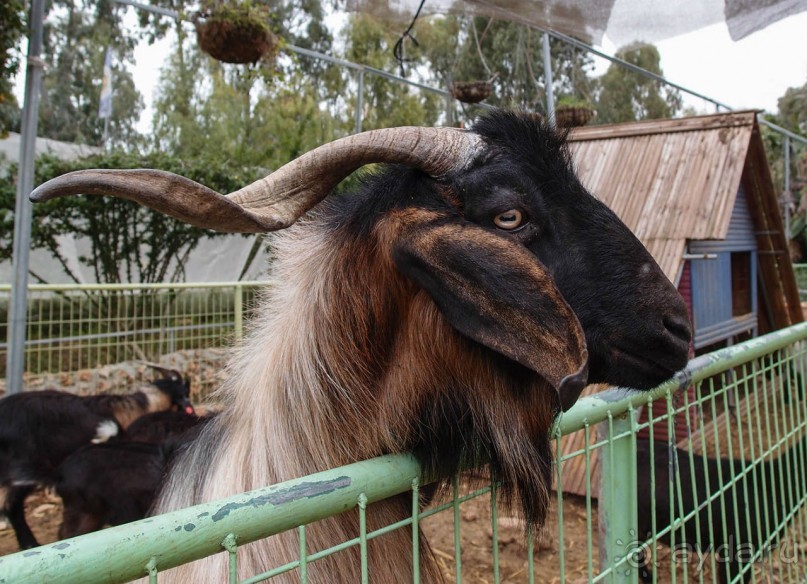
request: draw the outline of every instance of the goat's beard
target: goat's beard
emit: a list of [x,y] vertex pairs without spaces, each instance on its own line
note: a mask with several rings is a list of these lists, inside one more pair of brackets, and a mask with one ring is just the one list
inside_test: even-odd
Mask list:
[[[529,529],[536,530],[543,526],[549,504],[553,453],[549,433],[554,417],[553,407],[539,402],[533,389],[531,396],[511,394],[506,398],[490,396],[490,401],[478,396],[474,399],[456,392],[442,396],[439,404],[431,404],[421,413],[418,442],[414,452],[431,477],[441,479],[445,488],[457,472],[487,465],[491,480],[497,483],[499,499],[505,508],[519,512]],[[472,480],[481,478],[477,472],[466,475]]]

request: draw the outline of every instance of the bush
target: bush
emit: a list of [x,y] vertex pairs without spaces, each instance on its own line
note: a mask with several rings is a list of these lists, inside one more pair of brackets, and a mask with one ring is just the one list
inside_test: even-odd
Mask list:
[[[148,283],[180,281],[184,275],[184,265],[188,255],[203,238],[218,237],[222,234],[190,226],[127,200],[94,196],[79,196],[55,199],[34,205],[31,249],[47,249],[59,260],[67,273],[72,274],[60,250],[59,237],[69,233],[90,241],[90,254],[78,258],[81,263],[92,268],[99,283],[139,282]],[[265,174],[262,170],[241,168],[213,163],[207,160],[185,160],[159,153],[146,156],[117,153],[109,153],[67,162],[49,155],[38,157],[35,174],[35,185],[70,171],[92,168],[157,168],[183,175],[220,192],[231,192]],[[0,179],[0,261],[11,257],[16,186],[15,181],[16,167],[12,166]]]

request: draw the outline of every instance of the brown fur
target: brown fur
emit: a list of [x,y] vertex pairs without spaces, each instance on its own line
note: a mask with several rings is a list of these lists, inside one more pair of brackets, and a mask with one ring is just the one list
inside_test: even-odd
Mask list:
[[104,394],[86,397],[89,407],[95,412],[113,417],[123,430],[144,414],[168,410],[172,407],[171,398],[155,387],[147,386],[142,389],[133,393],[120,395],[110,394]]
[[[527,115],[498,111],[478,120],[460,152],[433,137],[416,146],[430,155],[421,160],[397,148],[343,148],[345,158],[330,158],[323,169],[314,153],[289,166],[324,195],[340,164],[342,177],[358,164],[397,159],[409,166],[392,166],[362,187],[321,204],[306,221],[278,237],[274,271],[275,282],[253,322],[254,328],[229,365],[230,374],[219,395],[226,409],[182,457],[164,488],[158,511],[177,509],[393,451],[412,450],[426,468],[446,479],[462,465],[488,460],[494,479],[502,479],[505,501],[517,498],[528,525],[539,526],[545,516],[551,456],[548,434],[555,411],[572,407],[587,381],[604,381],[637,388],[652,388],[685,365],[691,335],[685,303],[634,235],[577,181],[563,137]],[[193,224],[232,230],[283,229],[314,201],[299,181],[281,172],[235,192],[229,200],[184,178],[149,171],[87,172],[58,179],[31,195],[36,200],[77,192],[109,193],[138,201]],[[410,534],[401,529],[370,543],[370,578],[380,582],[398,582],[411,574]],[[289,532],[246,546],[238,561],[243,576],[297,558],[297,535]],[[357,549],[310,565],[311,583],[353,582],[358,579]],[[308,528],[309,552],[355,537],[355,514],[347,513]],[[191,582],[221,579],[227,573],[224,554],[178,569],[173,581]],[[375,503],[369,511],[369,528],[408,516],[406,497]],[[177,194],[155,187],[168,181],[186,193],[196,192],[206,204],[190,210],[166,202]],[[426,583],[441,579],[425,543],[421,543],[421,575]],[[512,210],[523,214],[513,225],[500,219]]]
[[[471,445],[470,455],[494,454],[496,472],[512,486],[514,493],[529,503],[533,521],[541,518],[546,507],[550,449],[546,435],[554,410],[552,389],[536,375],[527,375],[531,380],[519,393],[512,390],[525,380],[502,372],[502,361],[453,331],[428,295],[408,282],[395,270],[386,244],[361,245],[331,232],[326,238],[316,223],[300,224],[275,237],[274,280],[250,334],[230,364],[230,378],[218,395],[227,405],[212,430],[202,435],[172,474],[156,509],[161,512],[226,496],[416,445],[430,430],[418,422],[441,403],[467,402],[470,414],[492,444]],[[378,582],[396,582],[412,573],[411,530],[401,529],[370,542],[368,559],[371,578]],[[239,551],[240,578],[299,558],[297,535],[293,531],[251,544]],[[358,549],[351,549],[309,566],[309,582],[326,584],[359,581]],[[356,513],[348,513],[308,526],[307,537],[310,553],[359,535]],[[168,582],[208,581],[226,575],[226,559],[216,556],[170,571]],[[372,504],[367,514],[370,530],[407,517],[412,507],[408,496]],[[442,581],[426,543],[421,543],[421,581]],[[405,221],[380,228],[375,234],[382,240],[392,237]],[[187,475],[200,467],[208,470],[191,489],[187,484]],[[440,407],[431,423],[442,423]],[[297,575],[290,574],[282,581],[297,582]]]

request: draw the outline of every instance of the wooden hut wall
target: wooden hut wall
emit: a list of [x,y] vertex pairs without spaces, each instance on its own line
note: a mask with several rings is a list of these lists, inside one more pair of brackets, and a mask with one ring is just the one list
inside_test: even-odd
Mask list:
[[764,333],[804,321],[794,270],[791,262],[777,195],[774,188],[758,125],[754,124],[746,163],[743,169],[742,184],[748,195],[748,201],[754,224],[757,241],[760,287],[760,323],[759,332]]
[[745,191],[741,186],[737,194],[725,239],[689,242],[690,253],[701,258],[691,260],[692,268],[691,278],[693,319],[695,332],[695,348],[699,349],[748,331],[755,333],[757,328],[757,242],[754,229],[754,224],[747,202]]

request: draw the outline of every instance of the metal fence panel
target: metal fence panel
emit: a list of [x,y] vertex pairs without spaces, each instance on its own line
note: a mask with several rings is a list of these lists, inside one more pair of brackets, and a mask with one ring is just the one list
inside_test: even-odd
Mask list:
[[[178,352],[225,346],[242,335],[244,318],[249,318],[249,312],[258,289],[266,284],[256,282],[238,283],[97,285],[30,285],[28,308],[28,329],[25,350],[25,371],[26,375],[54,375],[93,369],[132,360],[159,361],[161,356]],[[5,327],[10,291],[10,286],[0,286],[0,339],[6,339]],[[5,376],[7,343],[0,341],[0,378]]]
[[[253,583],[288,574],[303,580],[320,558],[354,548],[369,580],[365,561],[368,542],[390,531],[418,526],[433,537],[437,518],[450,530],[431,545],[446,577],[457,582],[557,581],[634,582],[639,575],[653,582],[804,581],[807,570],[800,557],[807,537],[807,396],[803,390],[807,364],[807,324],[802,324],[693,359],[685,370],[654,391],[637,393],[614,389],[585,398],[560,417],[553,431],[558,446],[563,438],[584,430],[583,447],[562,455],[560,447],[555,461],[557,501],[546,528],[555,538],[555,549],[547,553],[541,543],[546,534],[522,534],[523,569],[511,570],[502,564],[509,551],[499,538],[509,519],[501,514],[495,484],[476,488],[462,476],[455,477],[449,497],[420,510],[417,493],[426,481],[413,458],[405,454],[382,457],[99,532],[0,558],[0,582],[117,582],[151,574],[153,582],[163,570],[210,554],[223,553],[230,563],[230,581]],[[300,558],[286,565],[270,566],[261,574],[237,574],[238,553],[247,542],[296,528],[300,543]],[[343,512],[357,514],[358,536],[327,550],[309,550],[305,545],[306,524]],[[383,497],[409,492],[413,511],[408,519],[372,531],[367,529],[368,506]],[[562,496],[563,482],[575,463],[586,473],[586,495],[574,507]],[[638,411],[657,400],[668,410],[639,424]],[[640,440],[638,432],[665,425],[667,440]],[[490,538],[468,538],[471,523],[488,522]],[[687,425],[687,439],[676,444],[674,425],[682,419]],[[483,576],[473,552],[484,547],[487,559]],[[584,523],[583,537],[572,541],[571,530],[576,519]],[[417,555],[414,572],[401,581],[419,581]],[[414,528],[412,553],[417,554],[419,530]]]

